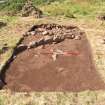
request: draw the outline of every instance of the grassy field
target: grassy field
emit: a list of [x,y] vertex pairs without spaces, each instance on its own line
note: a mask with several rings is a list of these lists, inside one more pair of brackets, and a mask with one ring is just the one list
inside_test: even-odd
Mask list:
[[[88,17],[93,17],[100,13],[105,13],[104,10],[105,12],[105,1],[103,0],[78,0],[80,1],[76,0],[32,0],[33,5],[40,8],[43,12],[45,16],[64,16],[69,18],[73,18],[73,17],[78,18],[85,17],[83,16],[90,18]],[[12,15],[17,15],[15,14],[20,13],[22,8],[27,0],[9,0],[8,2],[1,4],[0,5],[0,11],[4,13],[12,13]]]
[[[47,0],[47,4],[44,0],[33,0],[33,5],[39,6],[38,7],[42,10],[43,10],[45,17],[41,19],[35,19],[31,17],[23,18],[24,17],[14,16],[7,16],[7,14],[4,14],[4,16],[0,16],[0,20],[6,22],[7,26],[1,28],[0,31],[0,49],[3,49],[2,48],[5,43],[8,45],[9,49],[8,51],[0,56],[0,67],[2,68],[11,56],[16,45],[22,37],[22,35],[28,28],[34,24],[47,23],[53,23],[53,22],[66,25],[68,24],[72,24],[78,26],[81,30],[85,31],[88,39],[92,47],[93,55],[97,70],[104,81],[105,81],[105,62],[104,60],[105,56],[104,54],[105,50],[105,46],[101,42],[104,37],[105,31],[104,32],[105,23],[101,26],[101,21],[96,18],[100,13],[105,13],[105,2],[102,0],[90,0],[90,2],[86,2],[89,0],[75,0],[71,2],[70,0],[64,0],[66,1],[60,0]],[[89,91],[89,90],[81,92],[75,93],[77,92],[35,92],[27,93],[23,92],[23,93],[12,92],[9,90],[1,90],[0,93],[0,105],[105,105],[105,91]],[[19,13],[21,9],[25,2],[25,0],[9,0],[9,3],[5,4],[0,4],[0,11],[1,15],[3,11],[5,13],[9,12],[13,12],[14,14]],[[74,16],[75,18],[72,17]]]
[[89,18],[92,17],[90,18],[94,17],[101,12],[103,13],[105,9],[104,4],[105,6],[105,2],[95,3],[90,3],[86,2],[80,3],[78,2],[74,3],[76,2],[65,1],[62,3],[58,2],[54,2],[49,5],[42,6],[42,10],[44,11],[46,15],[56,16],[61,15],[59,16],[64,16],[70,18],[74,18],[72,17],[76,18],[80,18],[85,17]]

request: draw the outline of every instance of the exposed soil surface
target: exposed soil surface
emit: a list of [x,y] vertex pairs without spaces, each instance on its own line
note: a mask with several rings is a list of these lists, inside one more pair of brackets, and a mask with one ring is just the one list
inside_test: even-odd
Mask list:
[[[61,35],[67,35],[67,33],[75,36],[71,38],[67,38],[59,43],[47,43],[47,44],[43,46],[41,45],[31,49],[27,49],[21,53],[17,54],[15,59],[10,65],[5,75],[5,80],[7,84],[4,88],[8,88],[14,91],[75,91],[92,90],[96,90],[105,89],[105,85],[103,81],[101,79],[95,68],[94,63],[92,60],[91,49],[88,41],[86,37],[85,33],[81,32],[77,27],[73,27],[69,28],[62,26],[57,25],[57,26],[52,27],[49,29],[45,28],[49,25],[40,25],[40,27],[33,27],[30,31],[31,32],[35,31],[35,33],[35,35],[30,35],[24,38],[22,44],[27,44],[31,41],[39,40],[43,35],[45,36],[45,33],[51,36],[55,34]],[[52,56],[54,55],[57,50],[67,53],[58,54],[56,55],[56,59],[54,60]],[[43,28],[44,29],[44,35],[42,31],[41,29],[41,32],[36,31],[39,28]],[[48,31],[52,31],[52,35],[48,34]],[[56,28],[54,27],[59,27],[60,28]],[[76,37],[79,36],[79,38]]]

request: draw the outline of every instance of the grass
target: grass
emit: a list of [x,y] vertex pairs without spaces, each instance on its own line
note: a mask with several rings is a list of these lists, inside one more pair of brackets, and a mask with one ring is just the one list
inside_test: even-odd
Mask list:
[[18,18],[5,16],[4,17],[0,17],[0,20],[3,21],[7,23],[7,26],[1,28],[0,31],[0,50],[2,53],[2,49],[5,44],[7,45],[9,49],[4,53],[0,55],[0,73],[2,69],[8,60],[8,58],[9,60],[12,55],[13,51],[16,46],[16,45],[19,41],[21,37],[22,36],[17,35],[15,32],[15,28],[17,23],[16,20]]
[[[28,0],[9,0],[4,3],[1,3],[0,6],[0,11],[2,11],[5,12],[3,11],[8,12],[14,14],[18,13],[20,10],[21,12],[21,10],[24,5]],[[61,1],[59,0],[32,0],[33,5],[40,5],[45,4],[48,3],[46,4],[56,1]]]
[[[62,16],[70,18],[76,17],[77,18],[86,17],[90,18],[88,17],[94,17],[101,11],[103,13],[105,13],[104,10],[105,12],[105,1],[101,0],[79,0],[82,2],[78,2],[78,0],[63,0],[65,1],[61,0],[32,0],[33,4],[34,5],[40,8],[41,10],[42,8],[43,13],[48,16],[50,15],[51,16]],[[8,2],[4,4],[0,4],[0,11],[4,12],[8,12],[13,14],[20,13],[21,10],[26,1],[27,0],[9,0]]]
[[76,2],[72,2],[68,0],[65,1],[61,3],[59,2],[54,2],[48,5],[46,5],[42,6],[42,9],[46,15],[57,16],[62,15],[66,17],[72,18],[73,14],[74,16],[74,17],[78,18],[85,17],[89,17],[87,18],[92,17],[94,17],[98,14],[97,11],[101,12],[105,11],[105,6],[104,8],[105,2],[95,3],[95,4],[87,2],[81,4]]
[[22,7],[24,4],[26,0],[7,0],[9,1],[4,2],[6,3],[0,4],[0,9],[1,11],[5,11],[14,13],[14,14],[22,9]]
[[1,91],[0,94],[0,105],[104,105],[105,101],[105,92],[103,91],[87,91],[75,93],[71,92],[48,92],[50,93],[46,92],[38,92],[26,93],[28,92],[24,93],[12,93],[9,91]]

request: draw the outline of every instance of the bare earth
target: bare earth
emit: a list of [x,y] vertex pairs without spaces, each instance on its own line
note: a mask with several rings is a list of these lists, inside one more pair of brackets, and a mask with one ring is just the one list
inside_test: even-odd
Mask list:
[[[36,48],[25,50],[25,51],[18,54],[16,58],[11,64],[8,69],[5,75],[5,80],[7,84],[4,88],[8,88],[14,91],[72,91],[76,92],[86,90],[96,90],[105,89],[105,85],[103,81],[101,79],[99,75],[96,70],[92,57],[91,52],[91,48],[89,43],[87,39],[85,34],[82,34],[80,40],[71,39],[67,39],[57,44],[47,44],[44,48],[44,49],[41,47],[40,46]],[[51,56],[53,55],[49,54],[42,54],[48,52],[52,49],[59,49],[63,51],[79,52],[78,53],[80,54],[76,55],[65,55],[67,56],[59,55],[55,61],[54,62]],[[33,40],[34,39],[35,41],[36,37],[34,36],[29,36],[24,39],[23,43],[27,43]]]

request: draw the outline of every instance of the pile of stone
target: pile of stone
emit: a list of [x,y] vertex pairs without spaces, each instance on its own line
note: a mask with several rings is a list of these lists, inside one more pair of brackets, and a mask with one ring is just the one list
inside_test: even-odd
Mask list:
[[34,6],[33,7],[33,3],[29,0],[28,0],[22,9],[22,15],[23,17],[32,16],[36,18],[41,18],[42,16],[42,11]]
[[[29,31],[24,34],[24,37],[26,37],[30,35],[34,35],[34,36],[38,35],[42,35],[42,38],[31,42],[27,45],[25,45],[24,45],[26,49],[26,47],[27,46],[27,48],[34,48],[41,45],[49,44],[54,43],[58,43],[64,41],[66,39],[72,39],[79,40],[81,39],[81,35],[84,33],[80,31],[77,27],[71,26],[66,26],[55,24],[43,24],[41,25],[33,26]],[[23,48],[23,45],[22,46]]]
[[31,42],[27,45],[29,50],[29,48],[34,48],[38,46],[48,44],[52,44],[53,42],[56,43],[62,42],[65,38],[64,36],[55,36],[57,35],[52,36],[46,35],[48,36],[45,36],[37,41],[33,41]]
[[24,34],[24,36],[35,35],[41,35],[46,36],[47,35],[52,36],[56,35],[57,36],[63,36],[73,39],[78,36],[80,37],[82,33],[81,31],[80,33],[80,31],[77,27],[73,26],[66,26],[55,24],[43,24],[41,25],[33,26],[28,32]]

